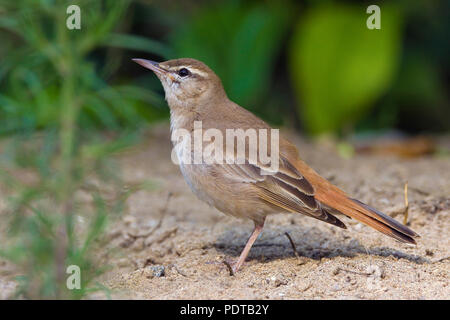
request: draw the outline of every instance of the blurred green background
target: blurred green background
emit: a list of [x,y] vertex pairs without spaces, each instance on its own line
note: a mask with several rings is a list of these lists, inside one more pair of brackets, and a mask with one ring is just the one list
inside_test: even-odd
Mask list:
[[179,57],[192,57],[202,60],[219,74],[231,99],[256,113],[274,125],[296,126],[307,134],[334,133],[394,128],[413,133],[425,131],[439,132],[450,130],[449,97],[449,1],[398,1],[381,3],[381,30],[369,30],[366,26],[368,2],[354,1],[125,1],[78,1],[81,11],[81,30],[66,30],[65,21],[68,16],[65,11],[70,1],[35,0],[11,1],[1,0],[0,5],[0,34],[2,41],[0,49],[0,133],[7,134],[58,126],[68,106],[60,101],[65,82],[70,82],[76,101],[76,124],[84,128],[110,129],[114,131],[141,126],[169,117],[160,85],[154,75],[129,61],[135,56],[159,61]]
[[[294,127],[307,136],[329,134],[342,137],[367,132],[383,132],[392,129],[412,134],[427,133],[447,133],[450,129],[449,81],[450,45],[449,1],[426,0],[378,2],[381,9],[381,30],[368,30],[366,8],[373,3],[364,1],[257,1],[69,0],[0,0],[0,192],[8,205],[1,211],[0,218],[8,218],[10,223],[0,222],[0,256],[20,267],[17,296],[28,298],[81,298],[91,291],[105,289],[94,281],[102,271],[93,254],[111,213],[121,211],[128,195],[137,190],[153,187],[147,181],[135,186],[124,185],[111,155],[138,142],[144,130],[159,121],[167,121],[169,114],[160,82],[152,73],[132,62],[131,58],[144,58],[159,61],[182,57],[198,58],[209,65],[221,78],[230,98],[276,126]],[[82,289],[69,292],[65,289],[65,265],[78,264],[83,270]],[[81,30],[69,30],[66,26],[67,6],[77,4],[81,10]]]

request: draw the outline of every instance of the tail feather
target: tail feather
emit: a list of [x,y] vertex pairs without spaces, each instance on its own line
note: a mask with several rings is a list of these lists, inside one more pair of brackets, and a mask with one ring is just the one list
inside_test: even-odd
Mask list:
[[350,199],[355,202],[367,210],[371,211],[375,216],[375,219],[385,223],[394,229],[401,233],[411,237],[419,237],[419,235],[415,232],[406,226],[402,224],[396,220],[385,214],[376,209],[371,207],[360,201],[356,199]]
[[[358,220],[365,223],[370,226],[377,230],[402,242],[407,243],[416,244],[415,238],[420,236],[405,225],[403,225],[394,219],[375,209],[365,204],[358,200],[354,199],[349,199],[364,209],[364,210],[355,209],[358,211],[354,217]],[[374,217],[370,216],[364,212],[370,211]]]
[[342,194],[334,194],[334,197],[327,196],[326,198],[318,197],[321,202],[330,207],[373,228],[404,243],[416,244],[415,238],[420,236],[409,228],[383,213],[371,207],[356,199],[349,198]]
[[335,186],[319,175],[302,161],[298,160],[294,166],[301,172],[314,188],[315,192],[314,197],[330,212],[335,213],[336,211],[355,219],[377,230],[402,242],[407,243],[416,244],[415,238],[420,236],[409,228],[390,217],[358,200],[350,198],[342,190]]

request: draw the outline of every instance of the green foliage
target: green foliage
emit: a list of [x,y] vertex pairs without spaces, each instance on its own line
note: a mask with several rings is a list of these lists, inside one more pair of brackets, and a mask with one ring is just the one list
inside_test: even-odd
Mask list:
[[399,122],[402,124],[405,129],[415,128],[419,130],[439,131],[440,130],[450,129],[450,106],[447,99],[445,86],[440,80],[439,67],[438,63],[429,59],[422,54],[419,54],[414,51],[406,54],[401,68],[398,77],[396,85],[393,87],[389,102],[392,104],[392,108],[384,112],[389,113],[397,112],[404,115]]
[[[95,55],[108,42],[114,46],[151,51],[164,50],[163,46],[115,31],[120,25],[130,1],[77,1],[82,9],[82,30],[68,30],[66,26],[66,9],[71,1],[10,1],[0,0],[0,35],[7,49],[1,52],[0,71],[0,134],[15,134],[4,140],[0,163],[0,187],[9,200],[6,214],[1,214],[3,231],[8,231],[6,240],[1,242],[0,255],[16,264],[20,272],[17,296],[27,298],[81,298],[93,290],[104,288],[94,282],[104,268],[93,252],[104,230],[108,220],[114,213],[120,213],[129,191],[123,192],[120,178],[116,173],[118,169],[110,165],[112,155],[137,141],[137,128],[143,119],[154,116],[141,108],[143,103],[157,105],[161,98],[147,89],[126,85],[108,85],[105,80],[118,66],[113,60],[121,55],[110,57],[107,51],[105,63],[95,63]],[[66,286],[66,267],[73,264],[81,268],[81,290],[68,290]],[[111,129],[121,129],[112,141],[92,130],[98,126]],[[11,223],[4,223],[7,217]]]
[[[0,0],[0,36],[7,49],[3,51],[0,68],[0,133],[12,133],[21,130],[31,130],[60,125],[60,118],[73,111],[77,123],[85,128],[98,126],[116,129],[125,126],[138,126],[144,119],[151,120],[152,116],[161,117],[161,113],[148,113],[149,106],[160,106],[162,101],[161,97],[142,87],[133,87],[133,94],[127,94],[128,86],[108,85],[104,80],[118,69],[121,55],[117,49],[107,49],[104,53],[106,59],[100,63],[96,62],[94,52],[107,46],[118,48],[134,49],[159,54],[166,52],[166,47],[155,40],[149,40],[119,32],[123,27],[130,0],[112,1],[78,1],[81,11],[81,30],[69,30],[66,26],[66,8],[72,3],[68,1],[10,1]],[[72,102],[61,101],[65,88],[71,91]],[[110,54],[114,50],[114,55]]]
[[[20,274],[17,278],[19,285],[15,297],[35,299],[50,298],[79,299],[92,292],[106,289],[96,282],[96,278],[108,268],[100,260],[102,256],[94,252],[98,248],[108,221],[122,212],[126,200],[132,192],[145,188],[145,184],[124,188],[115,163],[111,160],[111,156],[136,141],[136,137],[128,134],[110,141],[92,132],[79,135],[79,140],[70,159],[64,159],[60,153],[61,143],[57,130],[47,130],[39,134],[17,135],[1,143],[4,151],[0,159],[0,185],[3,197],[7,197],[7,208],[2,214],[1,232],[8,232],[3,235],[0,247],[0,256],[9,260],[16,265]],[[66,270],[69,265],[75,265],[81,268],[81,289],[68,290],[66,286],[67,275]],[[69,166],[68,170],[60,170]]]
[[368,109],[372,107],[374,102],[390,85],[396,70],[399,56],[400,30],[400,16],[393,6],[384,5],[382,12],[382,30],[369,30],[366,26],[366,20],[365,7],[333,4],[328,4],[311,8],[300,20],[295,31],[290,49],[291,77],[302,106],[299,110],[303,121],[308,131],[313,134],[336,131],[344,126],[354,124]]
[[174,57],[191,57],[203,61],[208,65],[219,75],[230,98],[240,104],[251,109],[255,110],[257,104],[263,102],[267,96],[276,54],[278,54],[291,17],[291,6],[286,2],[275,2],[271,1],[257,4],[249,4],[243,1],[232,1],[218,5],[203,8],[184,24],[180,25],[171,39],[175,53]]

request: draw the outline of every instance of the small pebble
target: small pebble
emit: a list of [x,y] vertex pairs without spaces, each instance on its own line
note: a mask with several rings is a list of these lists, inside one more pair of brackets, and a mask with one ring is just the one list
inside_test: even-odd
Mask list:
[[164,277],[165,275],[165,267],[161,265],[157,265],[153,266],[148,267],[152,270],[153,276],[158,277]]

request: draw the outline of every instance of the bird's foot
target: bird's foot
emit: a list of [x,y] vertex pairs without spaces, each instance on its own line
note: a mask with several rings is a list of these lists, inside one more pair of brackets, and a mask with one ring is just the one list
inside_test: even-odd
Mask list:
[[209,264],[219,265],[221,271],[225,269],[228,271],[231,276],[233,276],[238,270],[237,262],[230,259],[224,259],[226,260],[218,261],[208,261],[204,263]]
[[223,261],[223,266],[224,264],[227,268],[229,272],[230,276],[234,276],[237,271],[238,271],[237,263],[233,261],[227,260],[227,259]]
[[227,259],[223,261],[223,266],[224,264],[227,268],[230,274],[230,276],[234,276],[240,269],[242,266],[246,264],[246,262],[242,261],[239,259],[235,261],[229,260]]

